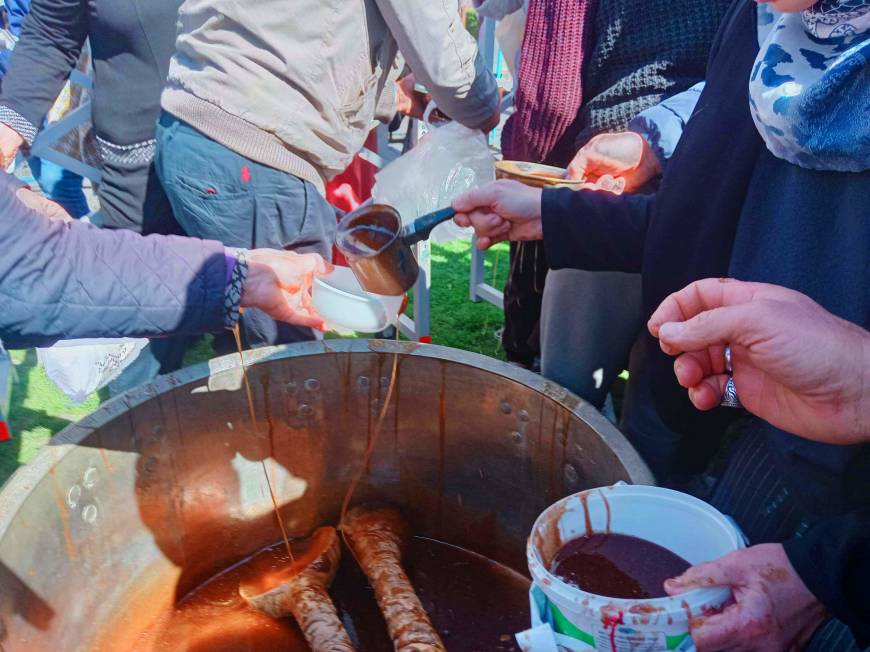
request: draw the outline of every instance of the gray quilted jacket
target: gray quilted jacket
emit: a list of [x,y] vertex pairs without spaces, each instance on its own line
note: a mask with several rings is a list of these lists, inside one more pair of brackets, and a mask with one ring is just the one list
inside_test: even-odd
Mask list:
[[132,232],[103,230],[84,223],[66,223],[50,220],[28,209],[14,194],[21,185],[13,176],[0,173],[0,340],[7,349],[49,345],[59,339],[102,337],[156,337],[172,334],[197,334],[222,330],[224,323],[224,303],[227,281],[227,260],[221,243],[171,236],[140,236]]

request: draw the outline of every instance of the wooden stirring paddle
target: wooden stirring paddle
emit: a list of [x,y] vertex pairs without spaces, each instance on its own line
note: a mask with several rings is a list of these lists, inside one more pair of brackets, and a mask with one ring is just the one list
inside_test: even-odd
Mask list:
[[336,530],[332,527],[320,527],[305,544],[305,554],[289,562],[286,567],[253,577],[243,579],[239,587],[239,593],[250,605],[274,618],[292,617],[296,620],[313,652],[355,652],[353,645],[339,617],[327,590],[336,573],[340,557],[340,545]]
[[446,652],[446,648],[432,624],[401,564],[402,551],[408,539],[408,529],[398,510],[389,507],[364,505],[353,508],[346,513],[340,526],[347,543],[374,590],[376,599],[386,622],[396,652]]

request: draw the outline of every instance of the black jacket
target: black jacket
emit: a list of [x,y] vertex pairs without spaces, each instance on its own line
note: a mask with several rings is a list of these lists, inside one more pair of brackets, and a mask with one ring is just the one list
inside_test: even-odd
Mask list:
[[[177,231],[168,204],[150,168],[161,95],[175,43],[179,0],[34,0],[2,85],[0,96],[0,120],[13,128],[31,143],[76,63],[87,38],[90,44],[93,62],[92,121],[97,136],[110,146],[105,155],[100,197],[104,222],[107,226],[125,228],[147,232]],[[125,147],[141,145],[126,158]]]
[[[705,89],[655,195],[618,197],[604,193],[545,190],[542,202],[544,239],[550,267],[643,273],[645,311],[650,315],[664,298],[695,280],[735,273],[745,280],[775,282],[809,294],[832,312],[870,328],[870,229],[866,199],[870,194],[870,171],[858,174],[813,172],[774,158],[764,146],[749,112],[748,79],[758,51],[755,3],[749,0],[736,0],[712,48]],[[854,588],[870,585],[869,568],[855,548],[867,555],[867,512],[858,511],[830,525],[841,539],[835,545],[829,542],[825,523],[786,547],[798,572],[829,609],[852,626],[858,638],[870,639],[869,601],[860,599]],[[804,492],[801,502],[810,505],[813,492],[824,496],[821,515],[829,517],[859,509],[870,501],[870,471],[865,448],[823,446],[801,440],[764,425],[777,453],[778,472]],[[676,459],[658,460],[660,465],[692,472],[706,465],[725,423],[736,413],[723,408],[709,413],[696,412],[675,380],[671,360],[648,338],[653,391],[658,411],[668,424],[686,436]]]

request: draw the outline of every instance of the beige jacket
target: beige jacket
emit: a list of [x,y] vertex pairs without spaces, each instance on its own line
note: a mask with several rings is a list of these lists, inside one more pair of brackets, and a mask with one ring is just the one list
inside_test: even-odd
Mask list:
[[472,128],[483,126],[495,112],[499,101],[494,77],[486,69],[476,44],[460,23],[457,0],[186,0],[180,8],[179,35],[162,101],[163,108],[243,156],[309,180],[322,190],[324,181],[344,170],[363,143],[381,106],[384,118],[394,111],[394,87],[399,49],[420,83],[427,87],[439,107],[454,119]]

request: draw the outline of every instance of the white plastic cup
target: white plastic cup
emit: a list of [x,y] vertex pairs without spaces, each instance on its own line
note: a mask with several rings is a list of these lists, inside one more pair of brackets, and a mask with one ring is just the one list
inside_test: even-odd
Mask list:
[[675,553],[693,565],[717,559],[745,546],[744,538],[731,521],[712,506],[689,495],[659,487],[617,484],[568,496],[548,508],[536,521],[527,545],[527,558],[532,579],[547,598],[547,619],[557,632],[557,639],[569,637],[571,645],[562,649],[608,652],[666,652],[670,650],[695,650],[689,634],[689,619],[722,609],[732,597],[730,589],[721,587],[694,590],[679,596],[642,600],[610,598],[589,593],[565,582],[548,570],[556,553],[568,541],[587,534],[586,509],[593,532],[610,532],[638,537],[657,544]]
[[378,333],[388,326],[397,324],[404,296],[383,296],[370,293],[363,290],[350,268],[336,265],[334,271],[327,275],[315,278],[312,290],[312,299],[315,309],[324,320],[328,327],[365,333]]

